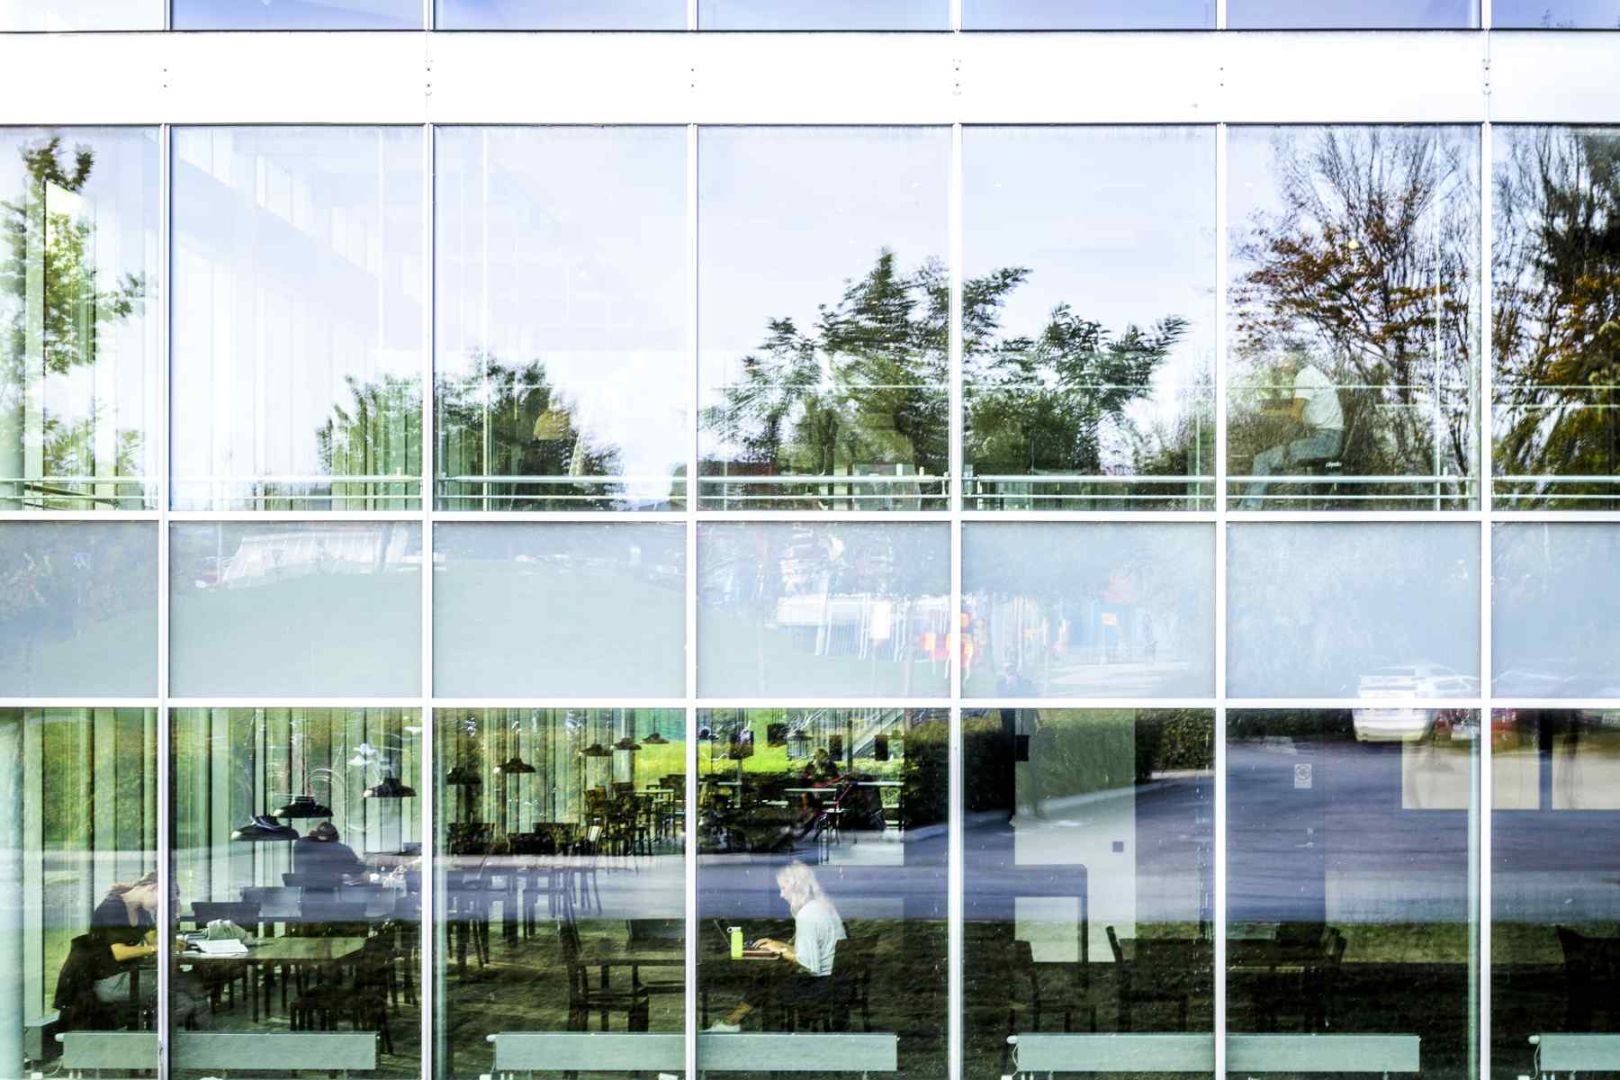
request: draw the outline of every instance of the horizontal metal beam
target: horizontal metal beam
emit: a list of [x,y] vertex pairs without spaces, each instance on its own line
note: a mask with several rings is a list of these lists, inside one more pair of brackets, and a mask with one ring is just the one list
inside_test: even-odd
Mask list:
[[253,32],[0,35],[0,124],[425,123],[834,123],[913,124],[1065,123],[1476,122],[1486,119],[1557,122],[1620,122],[1620,33],[1414,32],[919,34],[701,34]]

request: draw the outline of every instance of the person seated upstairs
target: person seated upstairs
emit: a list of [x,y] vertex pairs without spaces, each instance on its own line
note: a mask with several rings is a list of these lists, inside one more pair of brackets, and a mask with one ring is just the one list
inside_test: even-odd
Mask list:
[[1267,476],[1295,473],[1330,460],[1342,451],[1345,419],[1335,383],[1300,352],[1292,352],[1283,360],[1278,373],[1280,378],[1291,378],[1293,391],[1286,408],[1268,410],[1285,414],[1291,427],[1287,441],[1256,453],[1252,468],[1253,481],[1242,504],[1245,509],[1263,509],[1270,482]]
[[323,821],[311,828],[305,836],[298,839],[292,844],[292,860],[293,872],[300,876],[306,887],[335,889],[345,884],[348,879],[360,877],[366,872],[364,864],[349,846],[341,842],[338,831],[329,821]]

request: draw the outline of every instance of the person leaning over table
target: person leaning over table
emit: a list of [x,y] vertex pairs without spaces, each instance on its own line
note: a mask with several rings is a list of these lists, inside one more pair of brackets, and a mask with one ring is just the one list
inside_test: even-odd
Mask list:
[[[57,995],[61,1006],[74,995],[74,987],[87,986],[97,1001],[110,1006],[130,1003],[132,980],[137,987],[138,1002],[145,1007],[156,1000],[158,979],[155,968],[137,980],[136,971],[159,954],[157,931],[158,886],[155,873],[149,873],[132,884],[114,883],[92,913],[89,932],[73,944],[60,977]],[[181,1027],[205,1028],[211,1026],[212,1015],[205,992],[189,972],[175,971],[170,981],[170,1011],[174,1022]]]
[[796,966],[788,979],[771,979],[761,984],[750,997],[736,1005],[726,1017],[709,1028],[710,1032],[733,1033],[740,1031],[741,1021],[758,1007],[772,1001],[786,1001],[796,1006],[814,1005],[826,1001],[831,993],[837,942],[847,939],[846,929],[835,906],[823,891],[812,870],[803,863],[795,861],[781,868],[776,875],[780,895],[788,904],[796,922],[792,944],[761,938],[751,948],[768,951]]

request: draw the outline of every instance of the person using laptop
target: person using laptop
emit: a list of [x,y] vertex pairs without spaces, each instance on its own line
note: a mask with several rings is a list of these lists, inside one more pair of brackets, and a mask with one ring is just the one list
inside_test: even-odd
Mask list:
[[838,911],[821,887],[812,869],[797,860],[781,868],[776,875],[780,895],[794,916],[795,928],[791,944],[767,938],[752,942],[749,949],[773,954],[794,966],[788,978],[768,978],[757,983],[755,991],[709,1028],[710,1032],[733,1033],[741,1030],[741,1021],[757,1008],[775,1000],[801,1007],[818,1004],[830,998],[837,942],[847,939],[846,930]]

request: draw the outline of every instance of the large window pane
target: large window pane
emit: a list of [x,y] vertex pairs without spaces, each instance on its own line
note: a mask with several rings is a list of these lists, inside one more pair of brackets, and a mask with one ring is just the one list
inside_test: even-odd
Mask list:
[[438,0],[436,27],[442,30],[512,30],[535,29],[566,30],[684,30],[686,26],[686,0]]
[[1493,303],[1495,479],[1497,504],[1509,509],[1556,508],[1611,509],[1620,504],[1620,387],[1614,369],[1613,321],[1620,299],[1620,248],[1615,244],[1614,217],[1620,209],[1620,129],[1506,126],[1494,133]]
[[1614,0],[1493,0],[1493,26],[1498,28],[1581,29],[1620,29],[1620,5]]
[[419,692],[421,614],[419,526],[385,523],[275,524],[173,525],[170,550],[171,674],[173,693],[182,696],[412,696]]
[[1070,509],[1179,506],[1214,507],[1213,391],[1215,248],[1215,142],[1212,128],[971,128],[964,134],[964,370],[966,499],[968,507]]
[[157,866],[156,713],[143,709],[53,708],[49,709],[0,709],[0,1032],[1,1067],[10,1076],[51,1075],[82,1070],[107,1059],[108,1039],[118,1043],[113,1058],[121,1075],[156,1075],[157,1037],[153,1027],[157,973],[157,890],[149,877]]
[[174,930],[182,949],[173,955],[169,998],[173,1075],[192,1078],[274,1068],[278,1076],[323,1077],[337,1072],[365,1076],[420,1076],[418,986],[421,894],[420,777],[421,725],[416,710],[379,709],[176,709],[172,718]]
[[699,27],[708,30],[949,30],[948,0],[699,0]]
[[679,710],[593,709],[484,709],[437,714],[437,795],[440,823],[436,852],[438,915],[436,1058],[440,1077],[579,1070],[580,1076],[682,1074],[685,941],[684,865],[685,713]]
[[154,129],[36,129],[0,128],[0,221],[8,238],[0,262],[0,511],[31,509],[148,509],[154,505],[158,454],[158,363],[162,310],[158,295],[159,152]]
[[[1479,216],[1478,129],[1473,127],[1233,128],[1229,139],[1230,345],[1228,456],[1231,504],[1248,509],[1451,508],[1472,506],[1477,482],[1475,398],[1479,359]],[[1288,4],[1291,10],[1314,11],[1319,5]]]
[[700,133],[700,365],[704,396],[701,423],[700,506],[711,509],[943,509],[949,458],[947,211],[951,137],[941,128],[790,129],[710,128]]
[[157,693],[157,531],[151,524],[49,523],[0,522],[0,682],[6,697],[87,697],[151,696]]
[[964,652],[965,693],[972,697],[1198,697],[1214,693],[1214,533],[1204,525],[1068,524],[965,525],[963,532],[964,631],[970,642]]
[[946,713],[867,709],[721,710],[700,712],[699,955],[699,1068],[754,1078],[774,1076],[771,1060],[789,1058],[800,1076],[829,1076],[865,1073],[929,1079],[947,1075],[947,822],[949,814]]
[[1002,710],[964,716],[964,972],[965,1076],[972,1080],[995,1080],[1010,1073],[1013,1052],[1020,1072],[1207,1075],[1213,1070],[1214,918],[1213,716],[1210,712]]
[[1236,697],[1402,697],[1424,699],[1473,696],[1478,690],[1479,640],[1478,527],[1470,523],[1275,524],[1233,526],[1228,533],[1229,622],[1227,664],[1227,691]]
[[407,509],[419,505],[421,457],[420,388],[421,381],[424,201],[420,128],[263,127],[179,129],[174,134],[173,505],[180,509],[281,509],[324,510]]
[[1214,0],[963,0],[963,26],[967,30],[1063,29],[1213,29],[1215,25]]
[[1362,726],[1359,713],[1266,711],[1229,713],[1227,736],[1227,986],[1228,1060],[1235,1074],[1408,1073],[1459,1080],[1474,1075],[1474,942],[1471,830],[1478,755],[1478,718],[1470,712],[1426,713],[1422,723],[1400,731]]
[[1583,1070],[1607,1071],[1607,1064],[1569,1064],[1570,1035],[1588,1036],[1589,1049],[1603,1055],[1620,1034],[1617,958],[1620,954],[1620,846],[1615,840],[1620,821],[1620,732],[1615,711],[1512,710],[1495,713],[1493,728],[1491,1015],[1493,1077],[1512,1078],[1525,1073]]
[[1592,523],[1540,524],[1495,525],[1492,552],[1493,691],[1500,696],[1516,698],[1577,697],[1620,697],[1620,627],[1614,616],[1616,598],[1620,593],[1620,525]]
[[448,510],[663,508],[682,505],[690,439],[686,425],[691,382],[688,334],[685,132],[682,128],[447,128],[437,135],[437,504]]
[[434,692],[451,697],[679,697],[685,693],[685,529],[679,525],[614,525],[440,524],[435,531]]
[[165,0],[8,0],[0,8],[0,31],[163,30]]
[[1228,26],[1233,29],[1343,28],[1350,29],[1466,29],[1479,26],[1478,0],[1314,0],[1306,4],[1295,0],[1229,0]]
[[172,26],[178,30],[274,30],[297,29],[322,30],[422,29],[422,8],[419,0],[172,0]]
[[864,523],[835,525],[757,524],[703,526],[698,533],[698,693],[708,697],[787,696],[944,696],[948,691],[949,625],[949,533],[944,526]]

